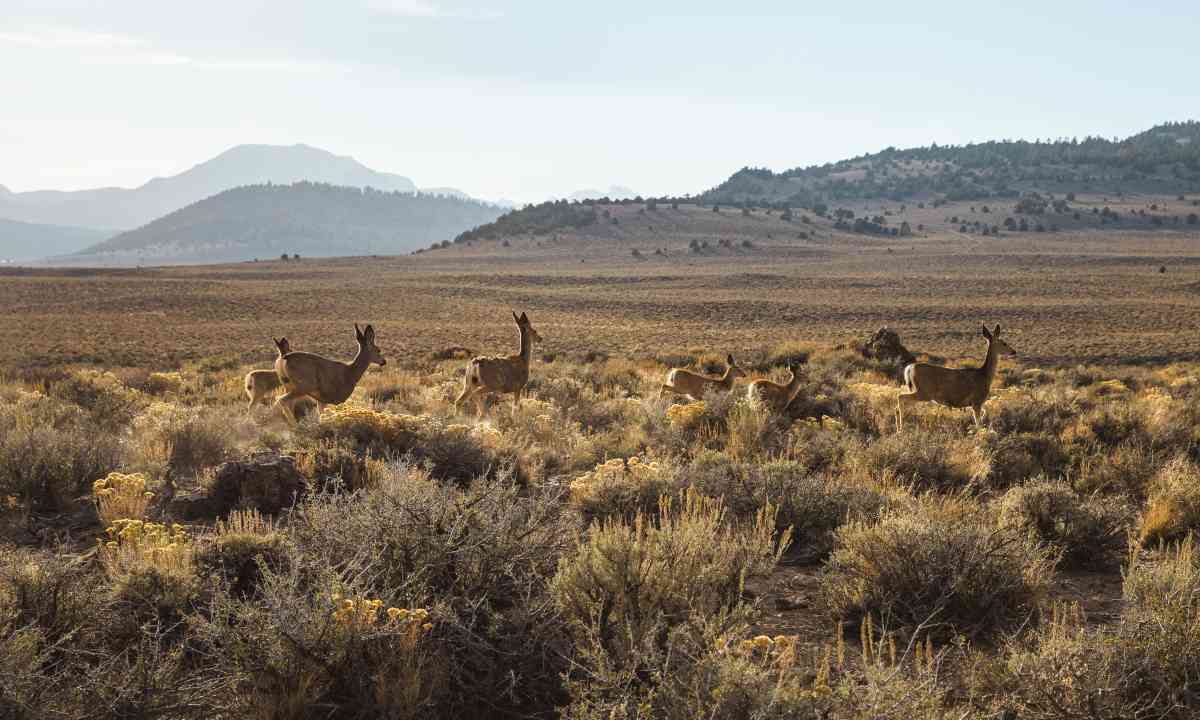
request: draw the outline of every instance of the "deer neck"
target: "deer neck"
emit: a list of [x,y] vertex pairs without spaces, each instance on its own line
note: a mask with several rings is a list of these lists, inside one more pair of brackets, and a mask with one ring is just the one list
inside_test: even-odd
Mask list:
[[519,326],[520,338],[520,344],[519,357],[524,365],[528,366],[531,358],[532,346],[532,339],[527,329],[523,326]]
[[360,346],[354,360],[347,365],[346,376],[350,389],[354,387],[369,367],[370,361],[368,356],[364,348]]
[[720,385],[727,389],[731,388],[734,382],[733,368],[729,366],[719,381]]
[[996,344],[993,339],[989,338],[987,351],[982,369],[988,386],[989,388],[995,376],[998,364],[998,349]]
[[788,405],[797,396],[801,385],[801,379],[798,374],[794,374],[792,379],[787,388],[787,395]]

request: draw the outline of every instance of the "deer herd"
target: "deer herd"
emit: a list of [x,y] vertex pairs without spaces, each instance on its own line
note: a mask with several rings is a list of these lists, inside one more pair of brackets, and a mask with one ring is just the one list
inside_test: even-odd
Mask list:
[[[387,363],[375,341],[375,330],[369,323],[363,330],[354,324],[358,352],[350,362],[332,360],[316,354],[292,351],[287,337],[272,339],[278,352],[273,369],[254,370],[246,375],[244,384],[250,410],[280,387],[284,392],[275,400],[274,406],[290,424],[296,424],[295,405],[306,397],[316,402],[319,415],[324,406],[345,403],[371,363],[383,366]],[[933,402],[952,408],[970,408],[977,429],[984,418],[983,405],[988,399],[1001,354],[1014,355],[1016,351],[1000,337],[1001,325],[981,328],[988,347],[981,367],[953,368],[914,361],[903,369],[904,386],[897,399],[897,429],[902,428],[904,405],[918,402]],[[512,394],[515,410],[529,380],[533,342],[543,341],[526,314],[511,313],[521,337],[518,354],[503,356],[479,356],[471,359],[464,370],[463,389],[454,402],[457,411],[468,401],[475,402],[477,418],[484,415],[487,396]],[[731,393],[737,380],[747,374],[731,354],[726,357],[726,371],[718,378],[681,368],[670,368],[659,390],[699,400],[709,393]],[[786,384],[758,378],[746,386],[747,401],[782,414],[799,393],[803,376],[799,365],[792,364],[789,369],[791,376]]]

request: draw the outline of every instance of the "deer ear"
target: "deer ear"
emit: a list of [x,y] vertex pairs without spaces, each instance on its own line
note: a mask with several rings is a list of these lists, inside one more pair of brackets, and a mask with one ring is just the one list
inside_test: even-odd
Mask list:
[[1001,329],[1001,325],[997,322],[993,331],[993,336],[998,337],[1000,333]]
[[736,364],[734,358],[732,354],[728,354],[727,357],[727,364],[731,366],[735,365]]
[[982,328],[982,333],[985,338],[990,339],[992,338],[992,334],[985,324]]
[[521,321],[524,322],[529,323],[528,319],[527,314],[524,310],[520,317]]
[[510,310],[510,311],[515,322],[520,322],[520,319],[515,312]]
[[376,335],[372,324],[368,324],[363,331],[363,335],[365,339],[373,340]]
[[356,335],[356,339],[363,340],[363,334],[356,322],[354,325]]

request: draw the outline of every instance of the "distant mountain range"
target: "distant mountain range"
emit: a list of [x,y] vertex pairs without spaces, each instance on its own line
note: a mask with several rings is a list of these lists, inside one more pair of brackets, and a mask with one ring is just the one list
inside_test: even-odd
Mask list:
[[135,228],[190,204],[234,187],[263,183],[289,184],[305,180],[342,186],[371,187],[384,191],[414,192],[417,188],[411,180],[403,176],[375,171],[350,158],[305,145],[280,146],[266,145],[240,145],[177,175],[153,179],[136,189],[106,188],[76,191],[38,191],[14,193],[0,188],[0,218],[34,223],[92,228],[116,231]]
[[278,257],[284,253],[305,256],[332,256],[405,253],[453,238],[461,232],[494,221],[505,211],[497,206],[449,195],[376,190],[300,181],[291,185],[259,184],[227,190],[170,213],[135,230],[127,231],[59,261],[80,264],[95,262],[106,264],[223,262]]
[[112,233],[88,228],[69,227],[27,223],[0,218],[0,263],[9,262],[25,262],[49,256],[74,252],[103,239]]

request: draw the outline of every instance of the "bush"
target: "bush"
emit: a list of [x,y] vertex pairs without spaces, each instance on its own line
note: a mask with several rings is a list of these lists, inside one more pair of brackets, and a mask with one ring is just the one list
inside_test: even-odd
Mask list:
[[[574,533],[573,524],[560,510],[561,496],[533,490],[523,492],[502,477],[478,480],[465,490],[433,481],[426,472],[407,464],[395,463],[374,479],[370,488],[352,493],[317,492],[300,503],[289,518],[289,535],[298,548],[297,558],[329,558],[330,571],[353,580],[362,592],[398,605],[430,607],[440,602],[437,652],[446,662],[445,691],[431,717],[468,717],[500,712],[522,714],[526,709],[552,707],[561,701],[566,632],[545,587]],[[261,587],[269,599],[272,573],[267,571]],[[302,567],[279,575],[302,574]]]
[[234,511],[226,521],[218,521],[213,537],[207,539],[195,554],[197,573],[203,579],[215,579],[223,583],[234,597],[245,598],[257,595],[264,571],[285,571],[290,562],[291,547],[284,534],[276,530],[272,522],[254,510]]
[[441,619],[424,608],[394,607],[372,596],[353,580],[320,565],[281,573],[268,570],[263,577],[260,603],[218,594],[208,617],[197,619],[198,640],[213,659],[211,670],[230,690],[221,706],[211,709],[221,716],[293,719],[309,718],[315,706],[341,717],[424,718],[432,715],[445,691],[447,667],[438,638]]
[[911,486],[916,490],[958,491],[989,476],[991,467],[985,454],[971,440],[924,433],[910,432],[886,436],[860,447],[849,461],[870,479],[891,479]]
[[661,633],[695,615],[709,616],[731,609],[739,602],[743,584],[748,578],[764,575],[773,568],[787,542],[787,534],[776,542],[775,509],[766,505],[750,523],[738,527],[730,524],[721,498],[707,498],[689,489],[676,507],[666,496],[661,501],[657,519],[639,513],[631,523],[618,519],[595,524],[571,555],[564,557],[552,582],[552,592],[582,646],[595,646],[610,660],[631,670],[647,645],[661,641]]
[[1069,458],[1056,436],[1039,433],[1022,433],[1007,435],[992,433],[986,436],[985,447],[990,457],[990,472],[987,484],[994,488],[1005,488],[1037,476],[1058,477],[1068,466]]
[[855,623],[872,614],[888,627],[922,631],[944,640],[957,634],[986,641],[1020,626],[1036,611],[1046,591],[1052,564],[1046,551],[1025,535],[990,526],[985,519],[952,501],[938,501],[913,509],[888,513],[876,523],[860,520],[851,522],[835,532],[836,547],[821,577],[827,601],[835,617]]
[[1064,482],[1041,480],[1010,489],[999,501],[998,526],[1030,535],[1059,558],[1060,567],[1106,569],[1118,565],[1125,548],[1125,524],[1129,517],[1129,510],[1118,502],[1082,498]]
[[669,474],[655,462],[643,462],[638,456],[626,459],[616,458],[597,466],[591,471],[580,476],[571,482],[571,503],[578,509],[586,526],[596,520],[612,518],[622,518],[630,521],[639,514],[652,514],[657,510],[660,497],[668,493],[670,488]]
[[1180,540],[1200,529],[1200,468],[1184,457],[1177,457],[1162,468],[1150,482],[1147,508],[1139,522],[1138,539],[1143,545]]
[[112,373],[93,370],[81,370],[73,373],[50,386],[49,395],[83,408],[89,415],[93,423],[106,430],[115,430],[127,425],[146,403],[141,394],[128,388]]
[[430,417],[387,413],[346,405],[327,409],[319,424],[301,425],[297,435],[303,446],[312,447],[330,443],[341,443],[368,457],[386,460],[408,458],[418,463],[428,463],[432,477],[464,485],[477,478],[487,476],[509,475],[521,481],[525,480],[514,453],[498,452],[483,441],[484,426],[446,425]]
[[1006,708],[1024,718],[1159,718],[1178,720],[1195,717],[1200,708],[1200,700],[1190,686],[1200,669],[1200,602],[1195,589],[1200,586],[1200,567],[1191,539],[1156,562],[1135,561],[1127,571],[1124,586],[1125,605],[1119,625],[1088,630],[1077,612],[1056,612],[1054,620],[1041,629],[1030,647],[1011,647],[1002,681],[996,683],[995,694],[1003,698]]
[[170,474],[195,474],[202,468],[214,466],[226,459],[235,443],[236,424],[231,422],[227,413],[195,408],[164,402],[154,402],[133,420],[130,459],[137,467],[157,475]]
[[15,403],[0,405],[0,496],[17,498],[21,503],[42,510],[63,510],[75,499],[89,492],[94,480],[105,476],[119,465],[121,454],[119,438],[113,433],[97,430],[84,411],[38,393],[24,393]]

